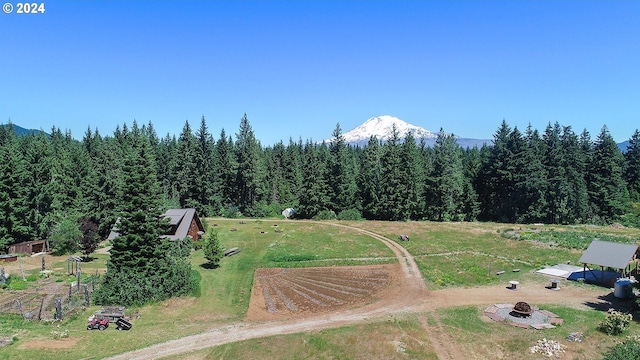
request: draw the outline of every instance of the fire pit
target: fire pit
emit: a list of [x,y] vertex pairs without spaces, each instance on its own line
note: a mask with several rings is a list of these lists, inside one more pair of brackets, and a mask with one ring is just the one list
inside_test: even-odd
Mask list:
[[484,314],[492,320],[500,322],[505,321],[509,324],[516,327],[542,329],[552,328],[556,325],[562,324],[563,320],[557,315],[545,310],[540,310],[536,307],[530,306],[528,311],[527,308],[528,304],[523,302],[516,305],[510,304],[496,304],[485,309]]
[[517,303],[516,303],[512,310],[510,314],[511,315],[515,317],[529,317],[534,311],[528,303],[522,301]]

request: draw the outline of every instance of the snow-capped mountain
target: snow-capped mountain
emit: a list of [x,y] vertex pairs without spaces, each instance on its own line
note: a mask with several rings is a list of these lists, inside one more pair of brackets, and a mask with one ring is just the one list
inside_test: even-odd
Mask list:
[[362,143],[366,144],[371,136],[376,136],[379,140],[386,141],[391,139],[393,125],[395,124],[397,130],[400,138],[403,139],[408,133],[412,134],[414,138],[419,139],[435,139],[437,135],[430,131],[408,123],[396,117],[384,115],[370,118],[361,125],[343,135],[347,143]]
[[[346,143],[355,146],[365,146],[368,142],[371,136],[375,136],[379,141],[386,142],[392,137],[392,133],[393,125],[395,125],[401,140],[405,138],[408,133],[411,133],[418,143],[424,139],[427,146],[434,146],[437,134],[421,127],[410,124],[396,117],[386,115],[369,118],[361,125],[343,134]],[[491,140],[485,140],[457,138],[458,143],[464,147],[471,147],[476,146],[481,147],[483,143],[490,144]],[[328,139],[324,141],[329,143],[334,139]]]

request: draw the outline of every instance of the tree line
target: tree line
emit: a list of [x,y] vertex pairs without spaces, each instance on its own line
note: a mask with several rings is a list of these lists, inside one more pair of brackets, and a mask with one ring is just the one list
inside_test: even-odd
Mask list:
[[[279,215],[284,208],[293,207],[300,218],[460,221],[492,221],[516,223],[605,224],[616,221],[638,226],[640,194],[640,133],[636,130],[625,153],[621,153],[605,125],[593,141],[588,131],[577,134],[568,126],[550,123],[542,133],[530,126],[523,132],[503,121],[494,135],[493,142],[480,148],[463,149],[456,142],[455,137],[440,130],[433,148],[409,135],[402,137],[395,128],[391,139],[383,143],[374,137],[362,148],[346,144],[339,123],[333,132],[331,142],[291,140],[264,147],[256,137],[245,113],[235,136],[228,135],[224,130],[214,139],[203,116],[195,132],[187,120],[180,134],[158,137],[152,123],[118,126],[111,136],[102,136],[98,130],[87,129],[81,141],[74,140],[71,134],[54,127],[49,135],[43,133],[18,136],[9,127],[0,127],[0,250],[5,250],[11,244],[28,240],[53,238],[66,228],[77,228],[89,220],[96,225],[100,239],[107,236],[120,212],[137,198],[123,190],[133,186],[157,186],[157,203],[160,208],[195,207],[201,216],[247,216],[258,217]],[[150,160],[137,165],[148,169],[131,174],[140,142],[147,143]],[[59,236],[57,247],[71,251],[77,250],[78,243],[65,241],[65,236]],[[140,173],[153,173],[153,184],[144,185]]]

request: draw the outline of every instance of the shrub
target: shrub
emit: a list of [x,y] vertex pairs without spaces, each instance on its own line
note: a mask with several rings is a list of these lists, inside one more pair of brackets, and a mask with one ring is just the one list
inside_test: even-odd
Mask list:
[[277,202],[272,203],[260,202],[256,204],[255,217],[282,217],[281,212],[285,207]]
[[358,210],[354,209],[350,209],[346,210],[340,211],[336,218],[339,220],[348,220],[357,221],[362,220],[362,216],[360,212]]
[[6,287],[12,290],[25,290],[27,287],[27,282],[26,282],[21,279],[16,278],[13,276],[6,282]]
[[103,276],[99,286],[92,294],[93,302],[98,305],[121,305],[125,306],[140,305],[163,300],[173,297],[191,294],[193,279],[191,265],[187,262],[168,258],[163,261],[158,260],[153,266],[142,268],[124,268],[117,271],[109,271]]
[[223,217],[230,218],[238,218],[242,216],[242,214],[237,206],[229,206],[223,210],[222,215]]
[[598,330],[605,333],[609,335],[618,335],[624,332],[628,327],[632,318],[632,315],[619,312],[613,309],[609,309],[608,313],[604,321],[598,325]]
[[168,246],[169,255],[177,259],[183,259],[187,258],[190,254],[194,241],[188,235],[187,237],[166,243],[165,242],[165,246]]
[[629,207],[625,215],[622,215],[620,220],[624,226],[640,228],[640,202],[632,202]]
[[609,352],[604,355],[604,360],[619,360],[640,359],[640,340],[636,338],[637,339],[628,339],[622,343],[615,345]]
[[337,218],[335,212],[331,210],[322,210],[311,219],[316,220],[334,220]]
[[61,330],[59,331],[55,330],[51,331],[51,335],[52,339],[57,340],[61,339],[65,339],[69,337],[69,335],[68,330],[64,329],[66,330]]

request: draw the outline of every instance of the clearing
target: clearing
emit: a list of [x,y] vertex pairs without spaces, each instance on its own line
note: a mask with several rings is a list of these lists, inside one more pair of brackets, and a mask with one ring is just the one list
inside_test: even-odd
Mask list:
[[[496,303],[514,303],[523,300],[536,305],[553,304],[583,309],[587,300],[593,301],[610,293],[611,289],[573,286],[566,286],[560,291],[545,290],[543,278],[539,283],[522,284],[516,292],[506,288],[507,284],[467,288],[454,288],[432,291],[427,289],[413,257],[399,244],[373,232],[341,224],[332,224],[351,229],[378,239],[393,251],[400,263],[392,265],[290,269],[260,269],[256,271],[249,309],[245,321],[207,331],[203,333],[173,340],[114,356],[108,359],[153,359],[178,355],[183,359],[186,353],[232,342],[275,335],[314,331],[354,324],[372,319],[380,319],[390,315],[408,312],[420,313],[432,311],[440,308],[473,305],[490,305]],[[461,347],[450,339],[446,331],[441,331],[442,325],[437,318],[435,324],[421,321],[439,359],[467,359],[465,353]],[[198,355],[194,354],[189,359],[199,359]]]

